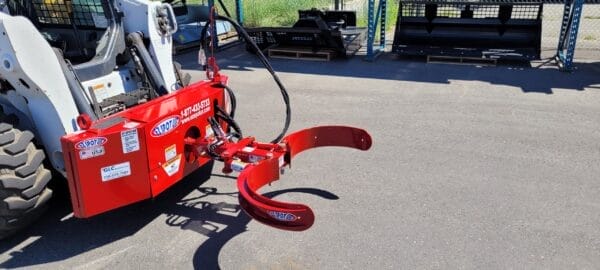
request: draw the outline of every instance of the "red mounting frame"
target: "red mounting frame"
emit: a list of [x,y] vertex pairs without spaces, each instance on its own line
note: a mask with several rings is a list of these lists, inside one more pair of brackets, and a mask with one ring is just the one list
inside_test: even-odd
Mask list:
[[215,115],[214,106],[224,104],[224,90],[221,84],[210,81],[202,81],[168,95],[163,96],[93,123],[89,129],[64,136],[61,140],[74,213],[76,217],[86,218],[142,200],[158,196],[162,192],[209,161],[210,158],[190,159],[190,151],[183,142],[188,138],[211,137],[211,131],[207,119]]

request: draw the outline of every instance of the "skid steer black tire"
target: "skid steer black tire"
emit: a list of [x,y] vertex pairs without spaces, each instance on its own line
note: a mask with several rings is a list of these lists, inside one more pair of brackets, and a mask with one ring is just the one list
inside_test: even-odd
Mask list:
[[0,239],[8,237],[30,224],[45,210],[46,204],[53,194],[47,185],[51,178],[51,172],[44,167],[43,162],[45,158],[44,152],[36,147],[32,142],[34,135],[29,131],[22,131],[14,127],[11,121],[6,121],[7,117],[3,117],[0,123]]

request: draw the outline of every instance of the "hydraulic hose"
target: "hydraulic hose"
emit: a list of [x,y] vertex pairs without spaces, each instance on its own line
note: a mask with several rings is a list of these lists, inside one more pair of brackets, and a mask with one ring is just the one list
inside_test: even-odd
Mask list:
[[230,114],[229,115],[232,119],[235,117],[235,113],[237,106],[237,102],[236,97],[234,92],[229,86],[223,85],[223,86],[226,90],[230,98],[231,110]]
[[223,119],[241,138],[243,135],[243,134],[241,129],[235,120],[230,115],[225,112],[225,110],[218,106],[216,106],[216,109],[218,113],[216,115],[217,117]]
[[[250,44],[256,52],[260,61],[263,65],[269,72],[278,86],[280,90],[286,109],[286,116],[284,126],[282,130],[278,136],[270,142],[272,143],[277,143],[281,141],[284,137],[288,130],[291,120],[291,109],[289,97],[287,90],[281,81],[271,65],[267,58],[262,52],[258,46],[249,35],[246,30],[235,21],[229,18],[224,16],[218,15],[216,19],[226,21],[232,24],[238,33],[241,34],[248,44]],[[207,49],[206,42],[206,36],[208,28],[209,22],[203,29],[201,35],[202,49]],[[208,53],[204,54],[208,56]]]
[[137,32],[133,32],[128,35],[127,38],[128,45],[133,47],[135,49],[142,61],[141,61],[143,66],[152,86],[159,95],[163,95],[168,94],[167,88],[161,74],[151,58],[150,54],[146,48],[142,38],[141,34]]

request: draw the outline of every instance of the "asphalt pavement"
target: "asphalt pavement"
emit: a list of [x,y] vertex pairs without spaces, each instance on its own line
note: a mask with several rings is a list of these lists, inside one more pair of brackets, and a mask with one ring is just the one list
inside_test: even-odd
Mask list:
[[[157,198],[87,220],[70,217],[68,197],[60,190],[50,209],[39,222],[16,237],[0,243],[0,268],[72,269],[460,269],[597,269],[600,262],[600,61],[579,62],[574,73],[561,73],[551,64],[539,68],[511,63],[490,67],[470,65],[428,64],[418,59],[398,59],[386,54],[375,62],[365,62],[359,57],[328,62],[273,60],[273,65],[290,93],[293,116],[290,131],[318,125],[349,125],[367,129],[373,137],[373,148],[367,152],[338,148],[318,149],[299,155],[282,179],[263,191],[278,199],[308,204],[315,210],[316,220],[312,228],[303,232],[280,231],[249,219],[237,206],[235,179],[221,175],[219,163],[205,168]],[[272,140],[283,127],[284,109],[277,87],[256,59],[238,47],[218,54],[220,66],[229,77],[238,99],[238,120],[245,133],[264,141]],[[198,69],[194,52],[177,57],[187,70]],[[191,71],[195,79],[203,77],[203,72]]]

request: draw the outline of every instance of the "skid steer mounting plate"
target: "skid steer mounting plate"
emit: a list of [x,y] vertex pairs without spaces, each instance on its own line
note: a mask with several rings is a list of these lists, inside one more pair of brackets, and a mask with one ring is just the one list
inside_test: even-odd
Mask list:
[[[214,115],[214,105],[224,103],[224,90],[220,84],[209,81],[203,81],[187,87],[95,122],[88,129],[64,136],[61,140],[74,213],[76,217],[86,218],[139,201],[157,196],[165,190],[201,166],[209,162],[211,158],[188,159],[189,153],[185,147],[184,140],[189,137],[209,136],[210,132],[207,118]],[[226,81],[225,76],[220,77]]]

